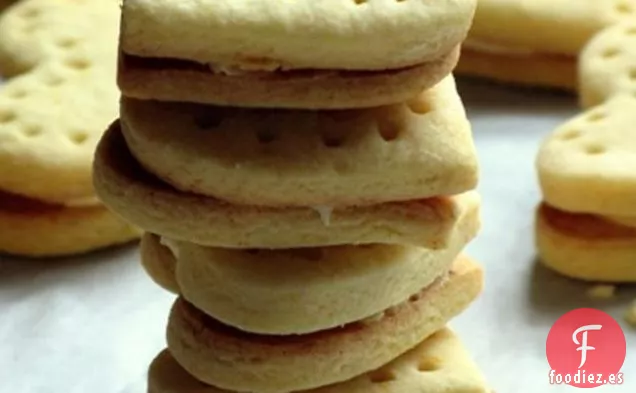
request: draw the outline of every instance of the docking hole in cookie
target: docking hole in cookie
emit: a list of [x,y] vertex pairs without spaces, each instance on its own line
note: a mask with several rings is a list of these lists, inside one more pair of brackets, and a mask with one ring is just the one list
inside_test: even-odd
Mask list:
[[[620,94],[603,104],[576,116],[559,127],[544,141],[538,153],[537,166],[544,196],[546,202],[561,209],[594,214],[612,216],[635,215],[632,198],[633,193],[636,188],[636,173],[633,169],[636,165],[636,98],[628,94]],[[590,197],[581,198],[582,194]]]
[[380,383],[384,383],[392,381],[396,379],[396,375],[390,370],[381,369],[376,371],[375,371],[368,374],[369,376],[369,380],[373,383],[379,384]]
[[93,155],[100,135],[118,115],[119,93],[116,83],[117,35],[119,28],[120,10],[117,0],[84,1],[23,0],[7,10],[0,22],[0,57],[10,63],[3,70],[8,78],[0,88],[0,168],[12,168],[0,173],[0,188],[36,199],[56,203],[65,203],[70,200],[93,197],[92,172]]
[[[636,92],[636,24],[631,17],[624,21],[606,28],[593,37],[584,48],[580,55],[579,76],[581,103],[587,109],[603,103],[618,94],[625,93],[632,94]],[[635,3],[632,8],[636,7]]]
[[271,206],[342,206],[424,199],[436,196],[462,193],[473,187],[477,176],[476,155],[468,121],[452,78],[448,79],[409,102],[359,110],[264,110],[141,100],[125,97],[122,101],[122,131],[133,154],[150,171],[177,189],[214,197],[235,204]]
[[433,357],[427,357],[422,359],[421,359],[418,365],[417,370],[421,372],[432,372],[441,369],[441,365],[442,361],[440,359]]

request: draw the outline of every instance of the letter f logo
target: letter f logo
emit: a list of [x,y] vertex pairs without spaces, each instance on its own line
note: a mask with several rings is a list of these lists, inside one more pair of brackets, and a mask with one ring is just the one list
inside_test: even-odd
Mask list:
[[[587,351],[597,349],[591,346],[588,346],[588,331],[595,330],[601,330],[603,325],[587,325],[581,327],[574,331],[572,339],[575,344],[580,345],[577,349],[577,351],[581,351],[581,362],[578,368],[582,368],[586,362],[587,358]],[[580,343],[577,336],[582,332],[582,340]]]

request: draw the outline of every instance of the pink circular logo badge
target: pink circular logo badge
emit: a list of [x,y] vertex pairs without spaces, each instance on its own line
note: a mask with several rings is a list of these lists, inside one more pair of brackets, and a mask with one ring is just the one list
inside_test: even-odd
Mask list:
[[626,356],[626,341],[624,333],[617,321],[607,314],[599,310],[588,308],[582,308],[567,313],[557,320],[549,332],[546,343],[546,354],[548,362],[551,368],[549,376],[550,384],[565,384],[580,388],[592,388],[604,385],[619,385],[623,383],[623,376],[621,372]]

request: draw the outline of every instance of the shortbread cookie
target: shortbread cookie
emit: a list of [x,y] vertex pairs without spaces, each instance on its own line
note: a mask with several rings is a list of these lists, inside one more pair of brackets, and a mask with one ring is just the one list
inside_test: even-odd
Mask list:
[[139,230],[127,224],[102,206],[69,207],[50,205],[0,191],[0,253],[31,257],[48,257],[74,255],[134,241],[140,236]]
[[479,0],[473,23],[469,33],[469,39],[512,48],[532,50],[543,53],[555,53],[576,55],[592,36],[603,27],[625,18],[636,15],[636,0],[613,0],[595,1],[565,0]]
[[219,1],[206,0],[178,5],[168,0],[125,0],[123,6],[119,84],[125,95],[143,99],[152,98],[173,101],[189,101],[222,105],[269,107],[316,108],[369,107],[404,101],[436,83],[453,70],[457,60],[458,46],[465,38],[475,11],[476,0],[448,0],[432,3],[424,0],[400,1],[385,0],[356,1],[325,0],[318,3],[304,0],[284,4],[273,9],[268,1],[227,0]]
[[579,67],[580,102],[583,107],[588,108],[601,104],[616,95],[622,93],[632,94],[636,93],[634,82],[636,78],[636,18],[625,23],[621,23],[605,29],[593,38],[581,53]]
[[115,81],[117,40],[119,13],[118,0],[84,0],[80,1],[24,0],[7,11],[0,19],[0,67],[12,74],[25,72],[20,76],[10,79],[0,90],[0,188],[36,199],[64,204],[69,200],[94,196],[91,178],[91,166],[94,150],[100,135],[118,114],[118,93]]
[[505,84],[513,84],[528,87],[548,87],[566,91],[577,91],[577,74],[576,63],[570,56],[554,55],[547,55],[521,52],[511,55],[509,50],[498,50],[494,48],[486,49],[482,47],[478,50],[473,47],[464,47],[460,61],[455,70],[456,75],[464,75],[496,81]]
[[406,103],[369,109],[342,111],[305,111],[226,108],[124,99],[121,108],[122,131],[132,154],[146,169],[179,190],[210,196],[234,204],[287,207],[368,205],[459,194],[476,188],[478,179],[478,163],[469,123],[453,79],[449,77],[438,85]]
[[205,246],[231,248],[292,248],[335,245],[377,243],[411,245],[436,249],[445,247],[463,211],[478,201],[479,197],[475,190],[452,197],[390,203],[370,206],[336,208],[322,207],[271,208],[229,204],[213,198],[177,191],[143,170],[130,154],[120,129],[119,123],[115,122],[105,134],[97,149],[95,164],[95,187],[103,202],[119,214],[145,230],[172,239],[190,242]]
[[[273,335],[302,334],[334,328],[369,317],[404,301],[443,275],[460,252],[477,234],[479,227],[479,209],[477,203],[460,218],[447,247],[442,250],[434,251],[418,247],[379,245],[295,249],[274,251],[262,250],[234,250],[201,247],[190,243],[165,240],[162,247],[160,237],[149,235],[144,236],[145,249],[142,253],[142,259],[156,282],[165,287],[173,288],[175,276],[182,295],[194,306],[223,323],[248,332]],[[169,250],[173,250],[175,257],[170,261],[165,253],[172,255]]]
[[156,283],[164,289],[175,294],[179,293],[179,286],[175,276],[176,266],[176,260],[170,249],[162,244],[162,238],[145,232],[140,241],[140,250],[142,266],[146,272],[152,279]]
[[328,71],[314,70],[233,72],[210,71],[208,66],[193,66],[187,62],[144,59],[121,54],[119,63],[118,84],[125,95],[139,99],[203,103],[216,105],[267,108],[328,109],[358,108],[373,107],[406,101],[436,84],[454,70],[459,57],[459,46],[439,59],[419,65],[397,70],[375,71]]
[[606,102],[576,117],[557,129],[542,145],[537,160],[539,179],[545,203],[538,209],[536,229],[537,245],[542,262],[557,272],[579,279],[610,282],[636,282],[634,266],[636,259],[636,208],[632,202],[636,193],[636,176],[631,169],[636,166],[636,133],[632,127],[636,119],[636,97],[620,94]]
[[598,31],[621,20],[636,16],[636,0],[581,1],[575,0],[479,0],[473,23],[467,39],[463,46],[464,50],[457,69],[458,74],[471,75],[516,84],[558,88],[572,91],[576,90],[576,69],[577,57],[586,44]]
[[570,213],[542,204],[537,213],[536,240],[541,262],[550,268],[564,275],[577,279],[602,282],[636,282],[636,229],[615,224],[595,215]]
[[631,217],[636,221],[636,205],[633,200],[636,193],[636,140],[636,97],[629,95],[620,95],[599,106],[582,113],[558,128],[542,144],[537,159],[537,166],[540,185],[545,201],[550,205],[565,211],[595,214],[604,216]]
[[449,52],[463,40],[470,26],[476,5],[476,0],[448,0],[432,2],[421,0],[402,2],[381,0],[343,2],[339,0],[324,0],[318,3],[304,0],[285,4],[275,8],[266,0],[204,0],[176,5],[172,0],[124,0],[123,5],[123,21],[121,37],[121,49],[128,54],[152,58],[169,58],[187,60],[201,64],[238,67],[247,70],[305,69],[364,70],[383,70],[407,67],[436,59]]
[[168,347],[175,359],[194,377],[205,383],[236,392],[279,393],[310,389],[345,381],[383,366],[412,349],[446,325],[448,321],[465,309],[482,291],[483,272],[476,263],[465,257],[460,257],[454,265],[448,277],[440,280],[406,302],[374,318],[337,328],[308,335],[279,337],[248,334],[223,325],[203,313],[181,299],[177,300],[170,315],[167,334]]
[[[447,327],[438,331],[416,347],[383,367],[345,382],[302,392],[303,393],[396,393],[415,392],[438,393],[489,393],[486,380],[456,334]],[[163,350],[153,361],[148,372],[148,393],[232,393],[199,382],[185,371],[174,359],[168,350]]]

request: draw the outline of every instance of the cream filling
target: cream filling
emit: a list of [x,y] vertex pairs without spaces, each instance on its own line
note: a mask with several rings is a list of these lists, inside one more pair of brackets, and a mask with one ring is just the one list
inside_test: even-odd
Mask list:
[[313,206],[312,209],[314,209],[320,216],[322,222],[324,226],[330,226],[331,222],[331,218],[333,213],[334,208],[329,206]]

